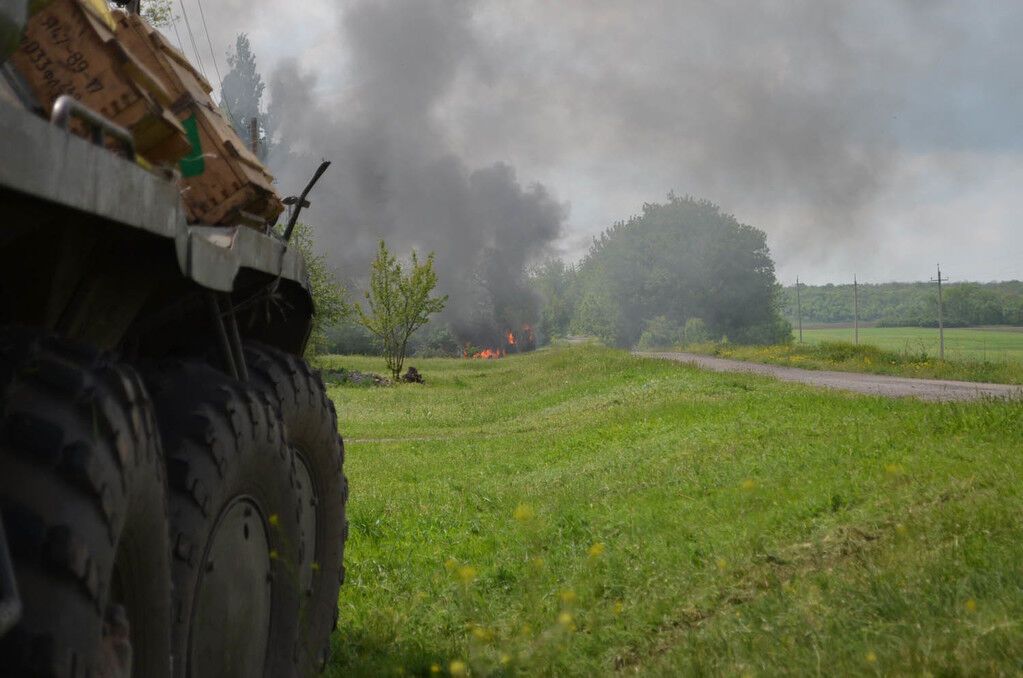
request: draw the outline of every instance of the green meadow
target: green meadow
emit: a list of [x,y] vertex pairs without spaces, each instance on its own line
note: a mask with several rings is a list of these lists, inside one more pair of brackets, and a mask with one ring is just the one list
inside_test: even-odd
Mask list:
[[[1023,328],[1007,326],[1003,328],[951,328],[945,330],[945,357],[949,360],[1023,363]],[[897,328],[860,328],[859,333],[860,343],[872,345],[887,351],[920,354],[937,357],[939,353],[939,330],[934,328],[901,327]],[[837,328],[803,329],[804,342],[817,343],[828,341],[854,342],[854,330],[850,327]],[[794,332],[794,338],[798,339],[798,335]]]
[[791,344],[760,346],[719,343],[690,344],[682,350],[727,358],[811,369],[835,370],[884,374],[907,377],[1015,384],[1023,384],[1023,328],[1001,328],[997,329],[963,328],[945,330],[945,360],[940,360],[938,330],[925,328],[860,328],[858,345],[854,343],[854,331],[850,326],[803,330],[804,343],[798,343],[798,332]]
[[[346,444],[350,483],[348,575],[340,596],[340,625],[327,675],[686,675],[867,674],[1018,674],[1023,664],[1023,406],[1018,402],[939,404],[843,394],[747,375],[713,373],[593,346],[576,345],[493,361],[413,360],[426,385],[331,387]],[[345,368],[383,372],[382,359],[328,356],[320,361],[325,370]]]

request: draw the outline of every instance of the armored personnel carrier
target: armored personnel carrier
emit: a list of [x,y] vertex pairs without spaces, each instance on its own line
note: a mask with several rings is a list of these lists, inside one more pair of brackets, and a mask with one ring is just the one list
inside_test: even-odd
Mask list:
[[[275,677],[315,674],[324,665],[337,616],[346,533],[343,449],[333,405],[318,374],[302,359],[315,311],[302,255],[288,241],[307,194],[281,201],[267,172],[210,99],[210,86],[179,52],[135,13],[110,10],[103,0],[0,0],[0,670],[2,676]],[[292,207],[287,224],[276,224],[285,204]]]

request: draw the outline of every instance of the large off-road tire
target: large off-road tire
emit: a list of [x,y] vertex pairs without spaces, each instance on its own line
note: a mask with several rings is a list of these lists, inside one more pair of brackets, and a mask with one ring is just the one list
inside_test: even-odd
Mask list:
[[5,676],[109,677],[170,675],[170,576],[163,467],[156,424],[146,389],[136,372],[101,353],[22,328],[0,329],[0,387],[3,399],[0,417],[0,505],[25,612],[19,624],[0,641],[0,673]]
[[291,448],[285,443],[283,426],[271,401],[263,394],[200,363],[182,363],[149,375],[167,459],[175,615],[172,632],[176,677],[215,678],[289,677],[297,674],[298,583],[302,509]]
[[345,512],[348,487],[343,471],[344,450],[338,427],[336,412],[320,376],[303,359],[266,346],[250,343],[244,349],[251,383],[269,394],[284,421],[287,441],[296,454],[300,482],[304,492],[303,544],[300,576],[303,604],[300,616],[300,661],[303,676],[323,669],[329,657],[330,635],[337,625],[339,589],[344,579],[343,555],[348,528]]

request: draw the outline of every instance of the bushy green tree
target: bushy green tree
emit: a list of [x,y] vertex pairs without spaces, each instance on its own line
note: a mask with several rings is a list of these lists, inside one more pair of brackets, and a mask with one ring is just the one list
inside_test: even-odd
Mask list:
[[648,321],[638,343],[639,347],[644,349],[667,348],[674,346],[682,341],[682,331],[678,325],[664,315],[660,315]]
[[402,264],[390,253],[385,243],[381,239],[376,258],[372,264],[370,278],[370,289],[364,293],[368,309],[356,304],[357,316],[361,324],[379,339],[383,347],[387,366],[395,380],[399,378],[411,335],[418,329],[428,322],[430,316],[441,311],[446,304],[447,296],[431,296],[437,284],[433,253],[429,254],[425,262],[421,263],[413,249],[407,275],[403,270]]
[[598,237],[578,270],[580,300],[572,323],[576,331],[599,336],[606,342],[621,346],[633,345],[639,338],[648,320],[662,316],[680,328],[691,318],[700,317],[713,337],[726,335],[735,340],[768,343],[787,341],[791,330],[778,312],[778,293],[773,264],[763,231],[738,222],[710,202],[670,195],[666,204],[645,204],[642,214],[626,222],[616,224]]
[[316,355],[324,352],[328,347],[327,330],[337,325],[351,315],[351,310],[346,300],[347,292],[322,255],[317,254],[314,248],[313,230],[307,224],[298,223],[292,234],[290,244],[298,249],[303,255],[310,282],[315,310],[312,329],[306,351],[306,355]]
[[682,336],[684,343],[689,344],[705,342],[711,340],[712,337],[704,321],[698,317],[691,317],[686,320]]
[[531,270],[529,278],[530,286],[539,294],[541,301],[540,319],[538,329],[540,338],[544,343],[554,337],[563,336],[569,332],[570,325],[576,305],[575,269],[560,259],[553,258],[545,261]]

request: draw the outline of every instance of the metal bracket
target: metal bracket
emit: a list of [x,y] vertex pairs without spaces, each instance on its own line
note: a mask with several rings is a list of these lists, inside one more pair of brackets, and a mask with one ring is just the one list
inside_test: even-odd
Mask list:
[[[227,311],[223,311],[218,293],[210,292],[208,296],[210,310],[214,327],[220,346],[225,368],[228,374],[246,383],[249,379],[240,334],[233,305],[228,295],[222,295]],[[225,324],[225,315],[227,320]]]
[[50,118],[52,123],[67,131],[70,120],[74,118],[84,122],[90,130],[93,143],[104,147],[107,136],[121,142],[122,154],[128,159],[134,161],[136,155],[133,137],[129,131],[82,104],[69,95],[62,95],[55,101]]
[[0,637],[7,633],[21,618],[22,610],[22,604],[17,587],[2,520],[0,517]]

